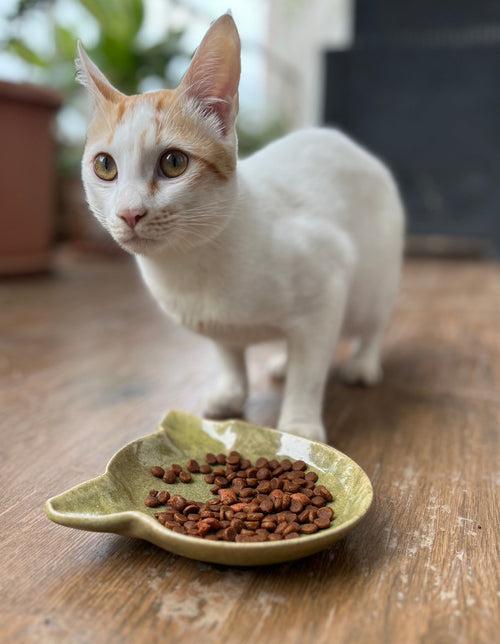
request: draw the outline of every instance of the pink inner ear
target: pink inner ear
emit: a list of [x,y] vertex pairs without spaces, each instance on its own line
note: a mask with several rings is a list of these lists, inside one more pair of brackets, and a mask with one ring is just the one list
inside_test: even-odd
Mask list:
[[223,135],[226,135],[230,128],[231,120],[231,114],[233,110],[232,101],[221,99],[213,99],[215,100],[205,99],[202,104],[202,114],[208,116],[214,114],[220,123],[221,127],[221,131]]
[[211,26],[197,50],[186,74],[178,89],[201,104],[203,113],[216,116],[220,123],[222,133],[226,134],[231,128],[238,109],[238,87],[240,75],[240,43],[238,33],[231,15],[225,14]]

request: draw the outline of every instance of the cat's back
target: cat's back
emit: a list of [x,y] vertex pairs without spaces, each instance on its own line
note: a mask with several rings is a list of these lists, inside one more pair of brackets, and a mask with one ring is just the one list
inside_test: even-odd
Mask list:
[[372,176],[385,180],[390,178],[390,173],[382,162],[339,130],[332,128],[313,127],[295,131],[273,142],[246,159],[240,162],[240,169],[247,175],[277,179],[281,177],[285,180],[292,177],[294,182],[303,184],[314,183],[326,177],[331,178],[348,173]]

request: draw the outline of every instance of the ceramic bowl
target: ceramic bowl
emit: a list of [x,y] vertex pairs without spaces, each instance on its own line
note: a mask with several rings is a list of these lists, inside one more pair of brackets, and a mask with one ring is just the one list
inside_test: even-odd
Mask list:
[[[115,533],[144,539],[168,551],[197,560],[230,565],[262,565],[297,559],[327,548],[344,536],[365,516],[372,502],[373,492],[368,476],[353,460],[330,446],[293,435],[235,420],[218,422],[201,419],[183,412],[173,411],[167,415],[156,432],[130,443],[117,452],[109,462],[105,473],[48,500],[45,506],[46,515],[56,523],[83,530]],[[319,476],[318,484],[323,484],[333,493],[335,518],[330,528],[295,539],[260,543],[241,543],[205,540],[170,531],[157,522],[153,515],[158,510],[144,507],[144,499],[150,489],[167,489],[172,493],[202,501],[213,497],[202,475],[193,475],[193,483],[168,485],[152,476],[149,469],[154,465],[183,464],[192,457],[202,462],[206,452],[221,453],[236,450],[252,460],[259,457],[301,459]]]

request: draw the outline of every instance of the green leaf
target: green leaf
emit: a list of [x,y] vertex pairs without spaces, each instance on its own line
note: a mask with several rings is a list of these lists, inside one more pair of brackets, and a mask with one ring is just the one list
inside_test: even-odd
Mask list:
[[56,46],[59,53],[63,58],[72,60],[75,56],[76,48],[76,37],[70,30],[60,25],[54,25],[54,34]]
[[39,67],[46,68],[49,64],[47,60],[43,59],[41,56],[19,39],[13,38],[7,42],[6,50],[13,53],[26,62]]

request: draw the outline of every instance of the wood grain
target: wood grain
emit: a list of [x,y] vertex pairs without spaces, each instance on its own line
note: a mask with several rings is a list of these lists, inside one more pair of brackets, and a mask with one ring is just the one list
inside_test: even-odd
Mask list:
[[[50,523],[41,511],[44,499],[102,471],[109,457],[126,442],[151,431],[167,408],[182,408],[197,413],[218,369],[209,343],[174,326],[163,317],[140,284],[130,261],[87,262],[66,257],[52,276],[3,282],[0,286],[1,497],[0,516],[0,640],[7,642],[191,642],[203,637],[203,642],[371,642],[476,643],[497,641],[500,624],[498,582],[500,374],[500,266],[488,263],[415,261],[406,266],[399,306],[385,344],[385,383],[374,389],[348,389],[330,379],[325,410],[330,442],[359,462],[374,482],[376,501],[368,517],[349,537],[329,551],[298,562],[260,569],[238,569],[202,564],[170,555],[149,544],[119,537],[73,531]],[[248,407],[248,419],[273,426],[277,420],[281,389],[268,383],[265,365],[273,347],[262,346],[250,351],[252,392]]]

